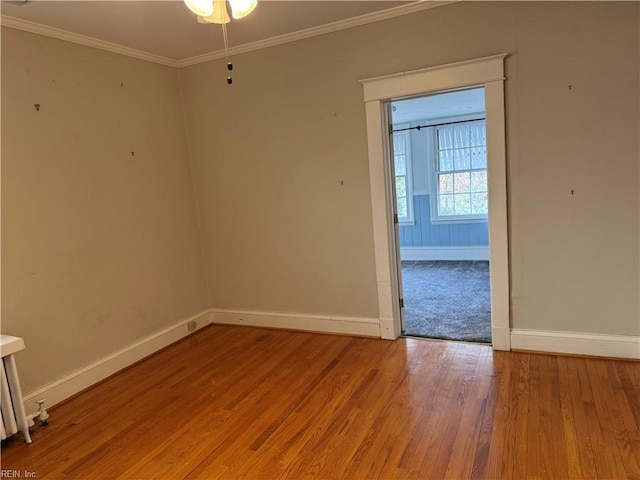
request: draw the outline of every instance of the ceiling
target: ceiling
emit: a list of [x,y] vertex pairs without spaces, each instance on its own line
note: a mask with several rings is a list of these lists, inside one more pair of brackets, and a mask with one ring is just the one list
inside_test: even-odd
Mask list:
[[481,114],[484,115],[485,106],[484,97],[484,88],[469,89],[423,96],[421,97],[402,100],[392,102],[392,121],[394,125],[396,124],[420,121],[428,121],[439,119],[445,119],[448,117],[459,117],[463,115]]
[[[194,14],[190,12],[181,0],[147,1],[74,1],[31,0],[27,1],[2,1],[2,25],[108,49],[122,47],[120,53],[129,54],[143,53],[155,58],[146,58],[175,66],[182,66],[221,57],[223,49],[222,29],[219,25],[199,24]],[[316,35],[438,6],[450,2],[432,1],[391,1],[379,0],[335,1],[293,0],[261,0],[255,11],[244,19],[232,21],[228,26],[230,53],[236,53]]]

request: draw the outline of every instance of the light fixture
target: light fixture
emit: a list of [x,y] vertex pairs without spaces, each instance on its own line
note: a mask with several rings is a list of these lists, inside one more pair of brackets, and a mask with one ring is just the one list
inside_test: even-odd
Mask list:
[[214,10],[212,0],[184,0],[184,2],[189,9],[194,13],[199,16],[204,17],[208,17],[212,15]]
[[[198,16],[198,23],[206,23],[225,24],[231,22],[227,11],[226,0],[184,0],[187,7]],[[250,14],[257,6],[258,0],[228,0],[231,7],[232,17],[235,19],[240,19]]]
[[257,4],[257,0],[229,0],[231,7],[232,11],[232,15],[234,19],[240,19],[248,15],[256,8]]
[[226,24],[230,22],[230,18],[227,11],[225,0],[213,0],[213,13],[209,16],[198,16],[198,22],[203,23]]
[[[189,9],[198,16],[197,21],[204,24],[210,23],[222,25],[225,56],[227,60],[227,68],[229,72],[233,70],[233,64],[229,61],[228,50],[228,37],[226,24],[231,22],[226,5],[226,0],[184,0],[184,2]],[[235,19],[240,19],[250,14],[257,6],[258,0],[228,0],[231,6],[232,16]],[[226,80],[229,85],[234,83],[230,73]]]

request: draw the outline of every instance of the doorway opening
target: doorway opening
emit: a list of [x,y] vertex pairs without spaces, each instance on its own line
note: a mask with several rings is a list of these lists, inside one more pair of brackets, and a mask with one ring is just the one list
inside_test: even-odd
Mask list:
[[491,220],[489,227],[489,252],[492,348],[498,350],[510,350],[511,340],[510,319],[509,264],[509,250],[507,212],[507,191],[504,94],[504,62],[506,53],[491,56],[390,74],[362,80],[366,119],[373,229],[380,336],[385,339],[397,339],[402,333],[402,286],[398,275],[402,264],[398,254],[399,234],[395,218],[396,196],[393,190],[389,131],[390,119],[387,107],[390,102],[419,96],[483,86],[484,90],[486,126],[488,183],[490,192],[488,209]]
[[490,292],[487,151],[484,94],[484,86],[438,93],[388,102],[387,106],[390,123],[389,149],[397,220],[397,245],[400,260],[398,281],[402,299],[402,335],[484,343],[491,343],[491,309]]

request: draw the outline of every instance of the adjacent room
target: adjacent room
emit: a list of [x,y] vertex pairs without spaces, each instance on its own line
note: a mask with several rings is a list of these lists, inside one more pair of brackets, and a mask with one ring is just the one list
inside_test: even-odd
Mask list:
[[394,176],[396,201],[399,223],[399,242],[404,313],[404,334],[410,336],[485,343],[491,343],[491,310],[488,236],[488,206],[487,151],[484,94],[484,88],[471,88],[392,102]]
[[307,1],[14,1],[1,1],[1,192],[2,475],[26,478],[319,479],[532,478],[640,478],[640,206],[640,6],[639,2]]

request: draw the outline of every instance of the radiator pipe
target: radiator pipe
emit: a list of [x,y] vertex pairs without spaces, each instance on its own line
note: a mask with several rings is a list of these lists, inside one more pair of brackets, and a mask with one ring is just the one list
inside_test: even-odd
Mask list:
[[34,418],[39,418],[41,426],[45,426],[48,425],[48,421],[49,415],[44,405],[45,403],[45,399],[40,399],[35,402],[38,406],[38,410],[36,413],[30,414],[26,416],[27,422],[29,427],[35,426]]

